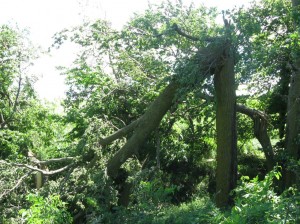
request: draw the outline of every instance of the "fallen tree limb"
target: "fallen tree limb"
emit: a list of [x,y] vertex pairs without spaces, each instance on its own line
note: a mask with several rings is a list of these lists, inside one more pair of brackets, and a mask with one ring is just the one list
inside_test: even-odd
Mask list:
[[259,116],[259,117],[267,122],[268,121],[268,117],[264,112],[254,109],[247,107],[246,106],[241,104],[237,104],[237,111],[250,117],[253,119],[254,118],[257,116]]
[[267,167],[269,171],[272,170],[275,164],[273,148],[271,142],[270,138],[267,132],[268,120],[268,116],[264,113],[258,110],[252,109],[247,107],[243,105],[238,104],[237,107],[237,111],[248,116],[253,120],[254,124],[254,134],[260,143],[264,152],[267,162]]
[[6,196],[9,194],[21,185],[21,184],[24,180],[25,179],[29,176],[30,176],[32,172],[33,172],[35,171],[31,170],[20,178],[19,179],[15,185],[10,189],[4,192],[0,195],[0,201]]
[[118,171],[121,165],[129,158],[134,154],[138,152],[138,151],[141,146],[149,136],[158,126],[164,115],[165,115],[172,105],[175,97],[176,92],[179,86],[176,83],[172,82],[165,89],[156,99],[149,107],[139,120],[133,134],[130,138],[120,150],[108,161],[107,166],[107,173],[110,177],[114,178],[118,175]]
[[137,119],[128,125],[120,129],[111,135],[105,138],[100,139],[99,144],[100,142],[101,146],[105,146],[111,143],[115,140],[120,138],[124,136],[130,132],[134,130],[139,122],[140,119]]
[[2,160],[0,160],[0,163],[3,164],[10,166],[22,167],[25,168],[29,169],[33,171],[37,171],[43,174],[44,175],[51,175],[59,173],[64,171],[68,169],[73,166],[73,163],[70,164],[59,169],[50,171],[46,170],[43,170],[33,166],[26,164],[14,163],[10,163],[6,161]]
[[[268,115],[261,111],[247,107],[247,106],[241,104],[237,104],[236,107],[237,112],[248,116],[253,120],[254,124],[254,134],[257,139],[260,143],[264,152],[267,162],[267,167],[269,171],[272,170],[275,164],[274,154],[273,149],[270,138],[267,132],[268,122]],[[211,100],[211,101],[215,98],[206,94],[202,94],[201,97],[202,98],[206,100]]]
[[[103,147],[110,144],[111,143],[116,140],[123,137],[134,130],[138,124],[140,119],[141,118],[139,118],[128,125],[120,129],[111,135],[105,138],[101,138],[99,142],[102,147]],[[98,157],[96,154],[93,159],[90,162],[87,167],[88,168],[89,168],[93,167],[96,163],[97,159],[98,161]]]

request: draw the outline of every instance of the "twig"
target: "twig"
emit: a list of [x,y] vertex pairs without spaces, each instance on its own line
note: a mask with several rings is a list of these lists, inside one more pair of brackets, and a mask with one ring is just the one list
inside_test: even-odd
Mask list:
[[18,181],[14,186],[14,187],[9,190],[5,192],[0,195],[0,201],[7,195],[9,194],[17,188],[22,183],[24,179],[28,177],[32,172],[35,172],[32,170],[30,171],[21,177]]

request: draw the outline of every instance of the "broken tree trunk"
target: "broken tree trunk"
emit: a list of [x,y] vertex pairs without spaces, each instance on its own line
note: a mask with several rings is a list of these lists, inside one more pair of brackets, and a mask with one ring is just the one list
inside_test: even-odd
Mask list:
[[[134,126],[133,134],[121,149],[115,153],[113,157],[108,161],[107,166],[107,173],[111,178],[115,180],[118,176],[121,165],[129,158],[138,153],[139,149],[145,142],[151,133],[156,130],[164,116],[171,107],[173,103],[178,86],[176,83],[172,82],[165,89],[156,99],[149,107],[143,115],[139,118],[137,122]],[[128,206],[131,187],[131,184],[126,182],[126,179],[122,182],[123,188],[120,192],[119,200],[119,204],[124,206]]]
[[267,128],[268,122],[267,115],[262,112],[254,109],[248,108],[246,106],[237,104],[237,111],[244,114],[248,116],[253,120],[254,124],[254,134],[257,139],[260,143],[264,152],[266,159],[268,171],[271,171],[275,165],[273,148],[271,142],[270,138],[267,132]]
[[[266,158],[266,160],[268,171],[272,170],[275,164],[274,153],[270,138],[267,131],[268,123],[268,115],[261,111],[247,107],[247,106],[241,104],[237,104],[236,106],[236,110],[237,112],[248,116],[253,120],[254,124],[254,132],[255,136],[260,143],[261,145]],[[202,98],[206,100],[209,99],[209,100],[213,100],[213,96],[203,95]]]
[[178,86],[176,83],[172,82],[165,89],[156,99],[149,107],[144,114],[139,120],[137,125],[134,130],[133,134],[121,149],[108,161],[107,168],[107,172],[109,176],[113,178],[117,177],[119,169],[124,162],[129,158],[133,156],[147,139],[153,130],[154,130],[158,127],[164,115],[165,115],[172,105]]
[[[295,70],[293,76],[292,74],[291,81],[289,91],[288,101],[287,124],[287,151],[290,158],[297,161],[299,159],[300,149],[300,58],[298,62],[295,66],[297,70]],[[299,176],[297,176],[296,170],[291,170],[287,172],[286,179],[286,187],[289,187],[296,183]]]
[[[299,49],[294,50],[294,58],[292,68],[293,66],[293,72],[291,77],[290,84],[288,99],[287,116],[287,132],[286,136],[287,152],[290,158],[295,161],[299,160],[300,156],[300,54]],[[299,182],[300,177],[296,170],[292,169],[289,169],[286,174],[286,180],[285,184],[287,188]],[[300,0],[292,0],[292,4],[293,8],[295,14],[299,16]],[[298,23],[297,16],[295,16],[294,24],[294,28],[300,35],[300,27]]]
[[234,61],[230,46],[225,51],[225,57],[223,66],[216,71],[214,82],[215,86],[216,108],[216,119],[217,141],[217,159],[216,182],[216,205],[220,208],[227,207],[231,202],[230,193],[236,185],[237,175],[237,147],[236,124],[236,99],[235,88],[234,65]]

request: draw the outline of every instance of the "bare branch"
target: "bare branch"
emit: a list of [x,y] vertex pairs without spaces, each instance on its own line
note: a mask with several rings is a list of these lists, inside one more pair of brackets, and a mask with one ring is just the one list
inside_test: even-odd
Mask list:
[[32,170],[30,171],[24,175],[20,178],[19,179],[15,185],[13,186],[14,187],[4,192],[0,195],[0,201],[7,195],[11,193],[13,191],[18,187],[20,186],[20,185],[24,180],[25,179],[33,172],[35,171]]
[[180,35],[186,37],[186,38],[191,40],[194,41],[200,41],[200,38],[195,37],[188,34],[184,32],[180,29],[176,23],[174,23],[173,26],[172,26],[175,31]]
[[68,169],[73,166],[73,163],[70,164],[66,166],[56,170],[49,171],[40,169],[27,164],[14,163],[10,163],[3,160],[0,160],[0,163],[3,164],[11,166],[22,167],[29,169],[33,171],[37,171],[42,173],[44,175],[51,175],[59,173],[64,171]]
[[237,111],[250,117],[253,119],[258,116],[262,119],[267,122],[268,120],[268,115],[261,111],[254,109],[249,108],[244,105],[238,104],[237,105]]
[[261,111],[249,108],[243,105],[238,104],[237,107],[237,111],[244,114],[250,116],[254,123],[254,134],[257,139],[260,143],[264,152],[266,158],[268,170],[272,170],[275,164],[273,148],[271,142],[270,138],[267,131],[268,122],[268,118],[267,114],[266,114]]
[[212,42],[220,39],[220,37],[208,37],[200,38],[193,36],[190,35],[185,32],[180,28],[179,27],[175,22],[172,27],[174,31],[175,31],[180,35],[184,37],[193,41],[203,41]]
[[[261,111],[244,106],[246,105],[237,104],[236,107],[237,112],[244,114],[248,116],[253,120],[254,124],[254,134],[257,139],[260,143],[264,152],[266,158],[268,170],[272,170],[275,164],[274,154],[273,149],[270,138],[267,131],[268,123],[269,122],[268,115]],[[207,94],[202,94],[200,97],[206,100],[213,100],[213,96],[205,95]]]
[[120,129],[111,135],[105,138],[102,138],[99,143],[103,146],[105,146],[111,143],[115,140],[120,138],[124,136],[130,132],[134,130],[134,129],[138,124],[140,120],[139,118],[128,125]]

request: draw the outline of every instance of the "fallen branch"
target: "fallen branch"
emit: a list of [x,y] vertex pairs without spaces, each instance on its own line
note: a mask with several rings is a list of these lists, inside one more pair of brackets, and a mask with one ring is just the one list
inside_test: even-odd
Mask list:
[[11,193],[13,191],[18,187],[20,186],[20,185],[24,180],[25,179],[30,175],[31,175],[31,173],[35,171],[32,170],[30,171],[21,177],[13,187],[13,188],[10,189],[4,192],[0,195],[0,201],[7,195]]
[[[244,114],[248,116],[253,120],[254,124],[254,134],[257,139],[260,143],[264,152],[266,158],[268,170],[272,170],[275,164],[274,154],[273,149],[270,138],[267,132],[267,129],[269,120],[268,115],[261,111],[247,107],[246,106],[241,104],[237,104],[236,107],[237,112]],[[211,101],[215,98],[206,94],[201,94],[203,95],[199,96],[207,101],[209,100]]]
[[139,149],[149,136],[159,125],[162,119],[167,112],[173,104],[175,95],[178,88],[178,84],[174,83],[170,83],[160,95],[156,99],[149,107],[143,115],[138,119],[136,124],[132,127],[132,131],[134,128],[134,133],[128,140],[122,148],[108,161],[107,166],[107,173],[110,177],[114,178],[118,175],[118,171],[121,165],[129,158],[136,153],[138,153]]
[[270,138],[267,132],[268,120],[268,116],[264,113],[258,110],[252,109],[247,107],[243,105],[238,104],[237,107],[237,111],[244,114],[248,116],[253,120],[254,124],[254,134],[260,143],[264,152],[267,162],[267,166],[269,171],[272,170],[275,164],[274,154],[273,149]]
[[[138,124],[140,120],[140,118],[139,118],[128,125],[120,129],[111,135],[105,138],[101,138],[99,142],[102,147],[108,145],[114,141],[121,138],[134,130]],[[89,168],[93,167],[96,163],[96,162],[99,158],[96,154],[93,159],[90,162],[87,167],[88,168]]]
[[64,171],[68,169],[73,166],[73,163],[70,164],[66,166],[56,170],[49,171],[40,169],[36,167],[26,164],[14,163],[10,163],[6,161],[2,160],[0,160],[0,163],[3,164],[10,166],[23,167],[29,169],[33,171],[37,171],[43,174],[44,175],[51,175],[59,173]]
[[101,146],[105,146],[111,143],[115,140],[120,138],[124,136],[130,132],[134,130],[138,123],[139,123],[140,119],[137,119],[128,125],[120,129],[111,135],[105,138],[100,139],[99,143],[100,143]]
[[248,116],[253,119],[256,117],[260,117],[263,120],[267,122],[268,120],[268,115],[263,112],[255,109],[249,108],[243,105],[239,104],[237,104],[237,111]]

